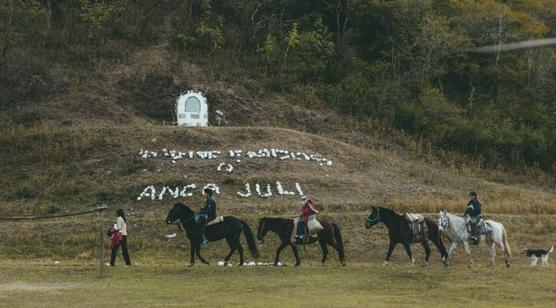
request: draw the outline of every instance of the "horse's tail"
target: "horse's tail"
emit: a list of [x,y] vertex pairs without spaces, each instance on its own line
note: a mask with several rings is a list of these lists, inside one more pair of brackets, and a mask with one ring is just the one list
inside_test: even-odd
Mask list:
[[443,261],[445,261],[448,256],[448,254],[445,246],[439,231],[439,228],[436,222],[432,220],[428,219],[426,219],[429,235],[429,238],[435,245],[439,250]]
[[504,226],[502,226],[502,237],[504,248],[504,252],[507,253],[507,257],[510,258],[511,258],[511,250],[509,244],[507,240],[507,235],[506,230]]
[[333,230],[335,239],[338,249],[339,257],[342,264],[346,263],[345,262],[345,259],[344,246],[341,232],[339,226],[335,223],[333,223]]
[[245,237],[251,254],[254,258],[258,258],[259,254],[258,250],[252,230],[246,222],[242,220],[240,220],[241,224],[242,224]]

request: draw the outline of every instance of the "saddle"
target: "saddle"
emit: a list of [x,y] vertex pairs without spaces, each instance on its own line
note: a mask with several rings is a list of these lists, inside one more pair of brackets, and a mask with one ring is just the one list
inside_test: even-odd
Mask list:
[[[305,229],[303,233],[304,235],[303,240],[304,244],[306,241],[307,243],[311,242],[311,236],[319,232],[324,229],[324,228],[317,219],[315,215],[313,215],[309,217],[307,224],[304,229]],[[294,218],[293,225],[291,238],[291,242],[295,244],[296,240],[295,237],[297,233],[297,225],[299,221],[300,217]]]
[[481,220],[476,224],[471,224],[470,223],[471,227],[472,234],[476,235],[480,235],[485,234],[492,232],[492,229],[490,225],[486,223],[485,222],[483,219],[479,219]]
[[217,216],[214,220],[210,221],[204,225],[206,226],[204,227],[220,223],[224,221],[224,216]]
[[426,239],[427,226],[425,222],[424,216],[420,214],[410,213],[405,213],[405,216],[408,222],[412,237],[412,241],[417,242],[422,241],[425,237]]

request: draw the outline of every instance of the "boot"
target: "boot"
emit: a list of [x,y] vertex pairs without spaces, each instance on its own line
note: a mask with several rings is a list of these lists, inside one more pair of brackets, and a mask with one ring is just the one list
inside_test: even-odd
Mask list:
[[296,244],[300,245],[303,244],[303,236],[301,235],[296,235],[295,238],[296,240]]
[[202,237],[200,243],[201,246],[205,246],[204,245],[208,244],[208,240],[206,238],[204,233],[205,231],[205,227],[206,226],[202,225],[200,231]]

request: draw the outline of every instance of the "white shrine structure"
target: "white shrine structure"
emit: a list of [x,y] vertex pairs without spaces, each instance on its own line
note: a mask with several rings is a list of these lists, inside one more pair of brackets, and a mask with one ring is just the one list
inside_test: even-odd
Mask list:
[[178,126],[208,126],[208,106],[206,97],[203,96],[201,92],[193,91],[191,90],[187,92],[182,94],[177,98],[175,108]]

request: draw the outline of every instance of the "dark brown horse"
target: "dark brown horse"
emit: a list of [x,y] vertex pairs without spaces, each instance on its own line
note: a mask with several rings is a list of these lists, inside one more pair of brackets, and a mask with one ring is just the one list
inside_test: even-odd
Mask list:
[[[249,225],[245,222],[233,216],[224,216],[223,222],[215,224],[205,227],[205,236],[209,242],[225,239],[230,248],[228,255],[223,259],[227,263],[236,250],[239,252],[239,265],[243,265],[244,261],[243,248],[240,242],[240,234],[244,233],[250,253],[254,258],[258,258],[259,255],[254,236]],[[179,219],[186,232],[187,237],[190,241],[190,265],[194,265],[195,255],[205,264],[209,264],[200,254],[201,245],[200,244],[202,238],[201,227],[194,221],[195,212],[182,203],[178,202],[173,207],[168,214],[165,223],[170,224]]]
[[[390,241],[384,264],[385,266],[387,264],[396,245],[399,243],[403,244],[409,257],[413,263],[415,262],[410,249],[410,244],[416,242],[407,220],[405,215],[396,214],[393,210],[381,207],[376,207],[372,206],[372,211],[369,215],[364,226],[368,229],[379,222],[383,222],[386,227],[387,227]],[[428,263],[431,250],[428,243],[430,239],[440,251],[442,262],[447,266],[447,252],[443,242],[440,236],[438,225],[434,220],[425,217],[425,222],[427,226],[427,230],[424,237],[421,237],[417,242],[420,242],[425,251],[425,262]]]
[[[260,242],[263,242],[266,234],[270,231],[274,232],[279,236],[281,243],[277,249],[275,258],[274,265],[278,265],[281,251],[287,246],[291,246],[296,260],[295,266],[299,266],[301,264],[296,244],[292,242],[292,234],[294,223],[293,219],[263,217],[260,220],[258,226],[257,237]],[[317,233],[316,237],[312,237],[304,244],[312,244],[316,242],[319,242],[322,252],[322,265],[326,262],[328,254],[328,245],[334,248],[338,253],[341,264],[345,266],[345,257],[342,236],[339,228],[337,224],[326,220],[319,220],[324,229]]]

